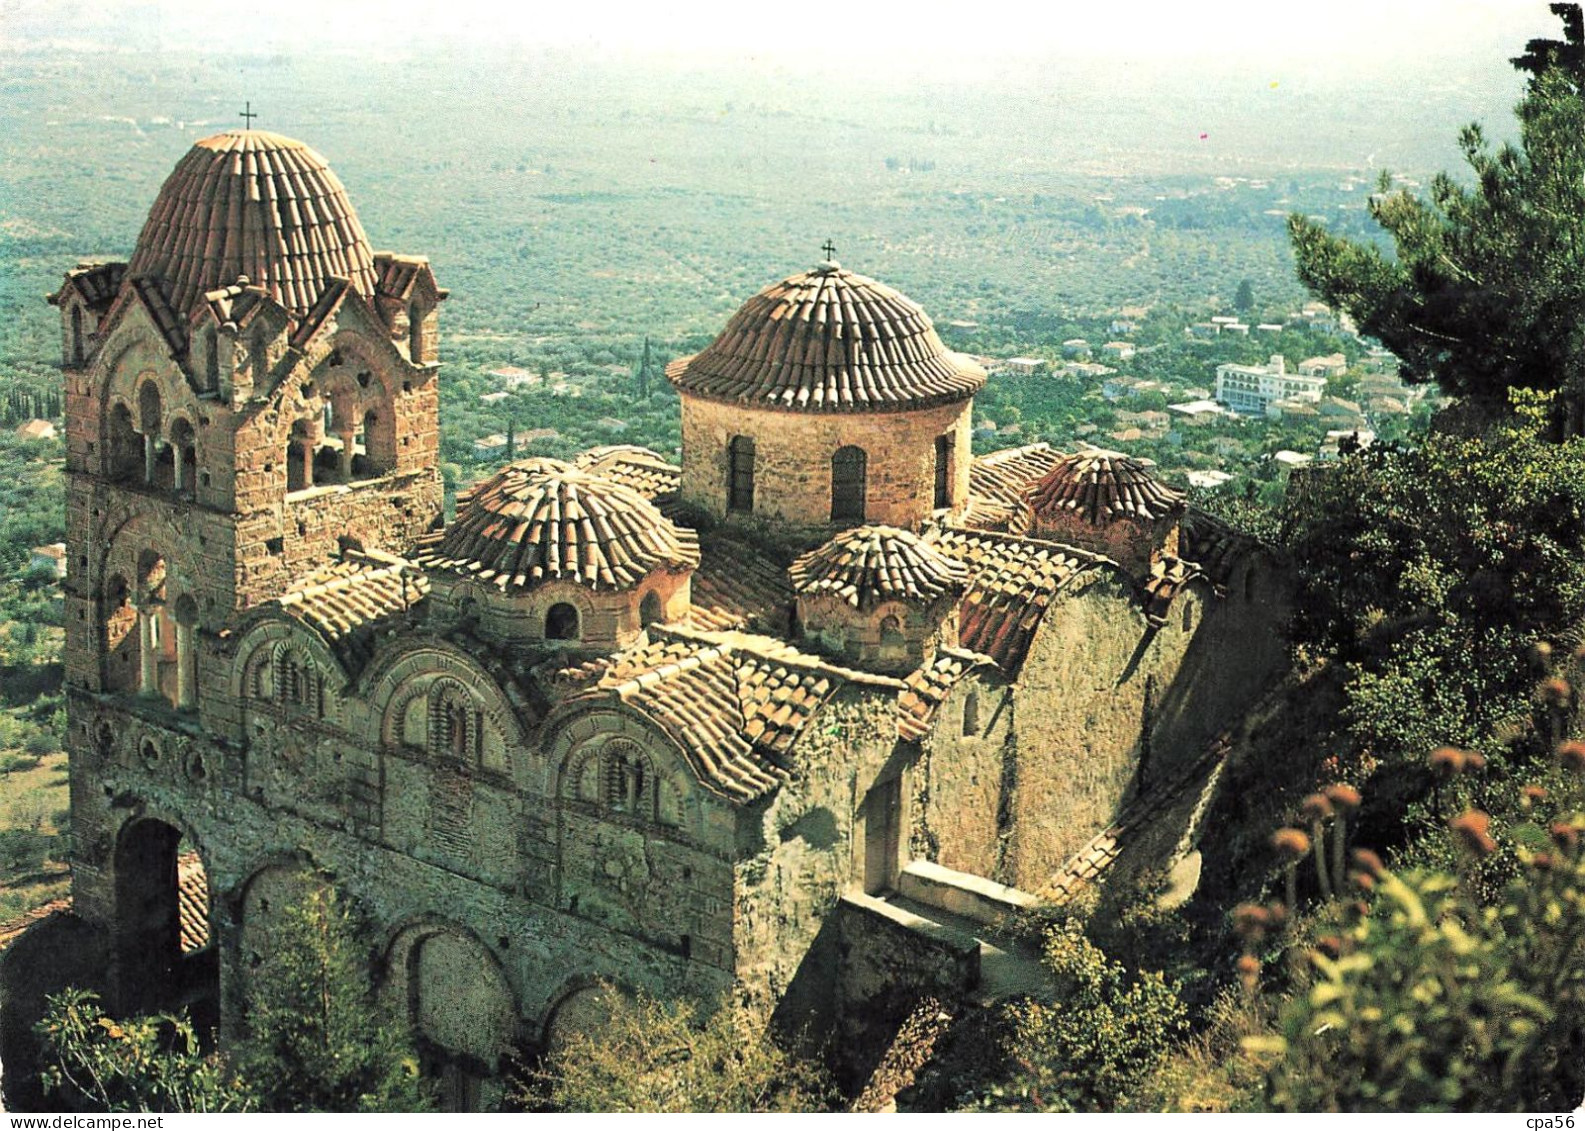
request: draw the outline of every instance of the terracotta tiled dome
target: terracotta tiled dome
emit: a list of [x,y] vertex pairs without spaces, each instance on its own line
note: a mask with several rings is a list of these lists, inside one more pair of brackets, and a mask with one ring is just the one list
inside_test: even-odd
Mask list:
[[366,235],[338,178],[319,154],[302,143],[265,131],[241,130],[199,140],[164,182],[140,235],[127,271],[132,276],[156,276],[164,282],[173,306],[184,315],[192,312],[206,292],[234,284],[240,275],[265,288],[284,306],[299,316],[310,310],[331,279],[344,279],[366,297],[372,295],[376,280],[373,257]]
[[789,569],[795,590],[801,595],[834,594],[855,607],[866,608],[884,600],[897,599],[931,602],[951,591],[962,589],[969,582],[969,569],[961,562],[944,554],[912,533],[891,527],[871,525],[845,530],[817,549],[800,557]]
[[423,566],[472,576],[506,592],[519,592],[549,580],[570,580],[600,590],[632,589],[655,569],[691,570],[699,564],[699,546],[694,532],[676,527],[634,489],[578,470],[558,460],[536,459],[512,463],[459,497],[456,519],[442,531],[422,538],[416,560]]
[[915,408],[966,400],[985,384],[985,373],[971,359],[947,350],[924,311],[908,298],[876,281],[829,263],[769,286],[743,304],[714,342],[696,355],[672,362],[666,374],[679,390],[715,400],[760,407],[818,412],[855,412]]
[[1184,495],[1162,483],[1144,462],[1117,452],[1094,449],[1062,457],[1029,491],[1028,498],[1035,515],[1040,516],[1069,511],[1097,526],[1124,517],[1148,523],[1185,508]]

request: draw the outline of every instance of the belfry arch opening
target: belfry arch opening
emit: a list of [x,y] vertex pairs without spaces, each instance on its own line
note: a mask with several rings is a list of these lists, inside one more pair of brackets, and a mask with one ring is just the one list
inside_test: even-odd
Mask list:
[[115,851],[115,909],[112,968],[118,1008],[128,1013],[188,1010],[201,1033],[212,1033],[218,1021],[219,979],[208,877],[200,855],[175,826],[153,817],[133,821],[122,830]]

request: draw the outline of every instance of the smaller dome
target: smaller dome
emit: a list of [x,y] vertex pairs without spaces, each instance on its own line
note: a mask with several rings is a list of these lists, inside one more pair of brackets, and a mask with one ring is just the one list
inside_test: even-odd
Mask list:
[[868,608],[881,601],[895,599],[931,602],[952,591],[965,587],[970,579],[967,565],[943,554],[911,532],[891,527],[870,525],[848,529],[794,562],[789,571],[796,592],[802,595],[833,594],[856,608]]
[[665,373],[680,391],[715,400],[753,407],[808,412],[872,412],[924,408],[968,399],[985,384],[986,375],[976,362],[947,350],[921,306],[885,285],[830,262],[767,287],[744,303],[719,336],[700,353],[671,362]]
[[1144,462],[1118,452],[1093,449],[1062,457],[1028,492],[1027,497],[1035,516],[1055,516],[1066,510],[1097,526],[1125,518],[1148,523],[1185,509],[1185,496],[1162,483]]
[[507,593],[521,592],[550,580],[571,580],[596,590],[632,589],[654,570],[682,571],[697,568],[700,558],[696,534],[674,525],[635,490],[550,458],[514,462],[458,497],[457,517],[444,530],[421,538],[416,560],[421,565],[480,579]]

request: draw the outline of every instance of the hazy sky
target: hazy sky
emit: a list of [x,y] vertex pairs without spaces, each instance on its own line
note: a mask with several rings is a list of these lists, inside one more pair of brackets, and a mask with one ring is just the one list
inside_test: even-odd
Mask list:
[[1118,55],[1142,59],[1248,56],[1348,65],[1397,57],[1509,53],[1532,34],[1555,34],[1559,25],[1542,0],[1141,0],[1102,4],[1093,0],[851,0],[779,4],[756,0],[539,0],[268,0],[264,3],[221,4],[206,0],[0,0],[0,41],[102,39],[107,28],[121,29],[113,39],[128,46],[286,50],[363,45],[419,49],[436,38],[502,44],[577,46],[613,50],[707,51],[713,54],[858,61],[884,67],[902,61],[950,66],[954,60],[1002,55]]

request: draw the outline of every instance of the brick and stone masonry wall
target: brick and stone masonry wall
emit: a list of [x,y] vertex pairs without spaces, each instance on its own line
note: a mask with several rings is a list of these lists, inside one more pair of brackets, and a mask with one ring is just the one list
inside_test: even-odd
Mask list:
[[971,403],[962,402],[914,411],[810,414],[756,409],[710,401],[682,393],[683,499],[719,517],[727,514],[728,445],[734,436],[752,436],[756,449],[754,514],[801,528],[831,527],[831,458],[839,448],[853,444],[867,453],[865,522],[917,528],[934,510],[935,440],[950,431],[955,441],[950,492],[955,510],[966,504],[969,485]]

